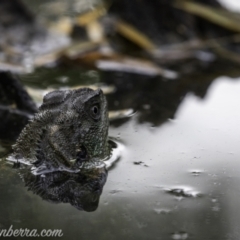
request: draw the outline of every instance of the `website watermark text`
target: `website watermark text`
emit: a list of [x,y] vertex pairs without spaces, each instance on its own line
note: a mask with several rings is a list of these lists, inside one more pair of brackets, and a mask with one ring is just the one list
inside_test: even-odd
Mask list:
[[13,229],[13,225],[12,225],[8,228],[10,229],[0,229],[0,237],[62,237],[63,235],[63,233],[61,229],[44,229],[40,231],[36,229],[21,228],[19,229]]

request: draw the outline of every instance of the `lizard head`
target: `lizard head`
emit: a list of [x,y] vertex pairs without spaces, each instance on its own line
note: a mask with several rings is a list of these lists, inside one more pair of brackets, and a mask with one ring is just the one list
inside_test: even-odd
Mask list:
[[108,119],[107,104],[105,97],[100,89],[94,90],[87,88],[82,89],[59,91],[53,91],[44,96],[43,103],[40,107],[38,112],[30,123],[25,128],[22,132],[13,150],[19,158],[23,158],[29,162],[37,166],[43,164],[57,167],[61,165],[75,169],[97,159],[102,159],[108,156],[109,152],[108,141],[108,127],[109,123]]

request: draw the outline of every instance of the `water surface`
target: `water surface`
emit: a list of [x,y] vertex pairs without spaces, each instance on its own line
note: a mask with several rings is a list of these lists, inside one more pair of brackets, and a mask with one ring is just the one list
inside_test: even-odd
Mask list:
[[[8,167],[2,166],[0,186],[1,193],[0,204],[0,228],[8,228],[11,224],[15,228],[62,229],[64,235],[62,239],[181,239],[238,239],[240,215],[238,200],[240,189],[240,160],[240,131],[238,126],[240,121],[239,100],[240,82],[238,78],[219,77],[212,82],[203,99],[190,92],[184,96],[176,110],[172,119],[167,119],[159,124],[152,124],[151,119],[142,122],[138,120],[142,111],[138,111],[130,119],[112,123],[109,134],[124,143],[125,149],[120,159],[109,172],[108,178],[101,197],[98,209],[90,213],[78,210],[67,204],[55,204],[44,201],[38,196],[27,190],[15,170]],[[151,103],[146,102],[145,110],[151,108]]]

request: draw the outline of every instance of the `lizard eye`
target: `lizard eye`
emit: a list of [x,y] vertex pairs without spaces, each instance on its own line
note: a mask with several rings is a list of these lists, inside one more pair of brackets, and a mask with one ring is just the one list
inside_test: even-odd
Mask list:
[[98,120],[100,116],[100,105],[98,104],[94,104],[96,105],[91,106],[90,110],[90,114],[93,119]]

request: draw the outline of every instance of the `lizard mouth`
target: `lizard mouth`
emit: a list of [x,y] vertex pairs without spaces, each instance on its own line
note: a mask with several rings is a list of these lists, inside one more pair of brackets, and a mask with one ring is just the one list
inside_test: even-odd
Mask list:
[[88,160],[88,155],[86,147],[83,145],[80,147],[81,148],[77,150],[76,157],[76,164],[79,165],[83,162],[87,160]]

